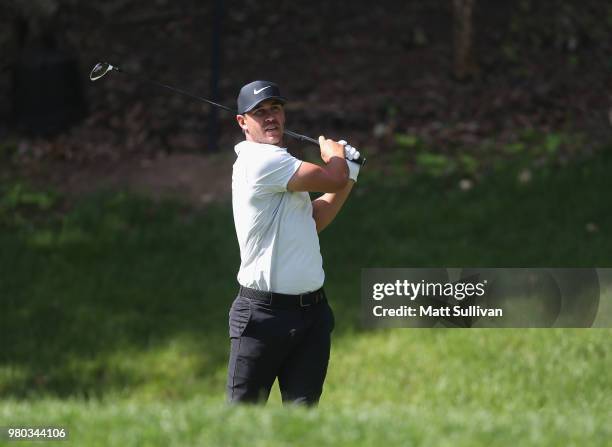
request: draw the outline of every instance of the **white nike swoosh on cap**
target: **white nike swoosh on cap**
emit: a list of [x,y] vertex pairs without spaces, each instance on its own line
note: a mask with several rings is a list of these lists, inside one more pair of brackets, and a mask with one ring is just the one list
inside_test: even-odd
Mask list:
[[272,86],[270,85],[267,86],[262,88],[258,90],[256,89],[253,90],[254,94],[258,94],[264,90]]

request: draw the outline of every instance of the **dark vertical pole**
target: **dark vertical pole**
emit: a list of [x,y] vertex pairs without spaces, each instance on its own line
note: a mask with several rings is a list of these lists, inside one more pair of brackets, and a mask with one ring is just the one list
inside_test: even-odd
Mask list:
[[[214,0],[212,19],[212,28],[211,63],[211,82],[210,86],[211,94],[211,99],[216,102],[219,101],[219,82],[221,65],[222,43],[222,25],[224,13],[224,4],[223,0]],[[215,106],[210,106],[209,133],[209,142],[208,147],[210,151],[216,151],[220,148],[218,147],[219,131],[219,111]]]

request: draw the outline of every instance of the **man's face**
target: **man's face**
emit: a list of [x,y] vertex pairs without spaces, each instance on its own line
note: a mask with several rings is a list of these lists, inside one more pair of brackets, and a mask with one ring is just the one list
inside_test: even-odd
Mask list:
[[277,145],[282,142],[285,121],[285,117],[283,105],[275,100],[271,99],[258,104],[254,109],[242,115],[237,115],[237,119],[238,123],[245,133],[246,140],[260,143]]

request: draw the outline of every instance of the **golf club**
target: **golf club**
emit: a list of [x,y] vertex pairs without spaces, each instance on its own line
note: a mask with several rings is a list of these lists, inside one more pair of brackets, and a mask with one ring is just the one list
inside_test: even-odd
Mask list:
[[[231,113],[236,114],[236,110],[202,97],[166,84],[127,72],[117,66],[104,62],[99,62],[93,68],[89,76],[91,81],[95,81],[101,78],[110,72],[115,71],[123,73],[138,79],[155,85],[207,103],[211,105],[222,109]],[[300,141],[307,142],[319,147],[319,142],[313,138],[285,129],[283,133]],[[365,157],[360,156],[358,159],[349,160],[363,166],[366,160]]]

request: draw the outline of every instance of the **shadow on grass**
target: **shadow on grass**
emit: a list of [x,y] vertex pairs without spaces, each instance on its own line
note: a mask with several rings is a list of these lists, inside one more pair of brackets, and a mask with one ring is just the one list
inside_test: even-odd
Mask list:
[[217,371],[227,356],[227,312],[236,290],[235,272],[239,261],[230,211],[225,207],[212,207],[204,213],[194,213],[172,204],[160,205],[122,195],[107,195],[87,199],[64,218],[33,229],[2,232],[2,332],[0,395],[22,397],[33,394],[80,395],[101,395],[108,391],[120,391],[157,382],[160,391],[173,395],[172,387],[180,389],[188,371],[196,382]]
[[[0,234],[2,352],[0,358],[0,396],[22,398],[46,394],[61,396],[103,396],[109,393],[140,393],[153,396],[184,397],[196,392],[222,394],[228,350],[227,313],[235,294],[239,253],[229,204],[216,205],[197,212],[173,203],[157,204],[121,194],[105,194],[84,200],[65,216],[25,228],[4,228]],[[359,331],[360,269],[364,267],[608,267],[612,241],[604,236],[612,226],[612,210],[603,198],[612,188],[610,156],[604,154],[600,159],[551,172],[536,173],[528,184],[517,183],[515,173],[494,175],[468,192],[459,189],[455,180],[412,179],[399,186],[384,179],[369,179],[366,171],[350,201],[333,225],[320,236],[327,279],[326,285],[337,323],[335,338]]]

